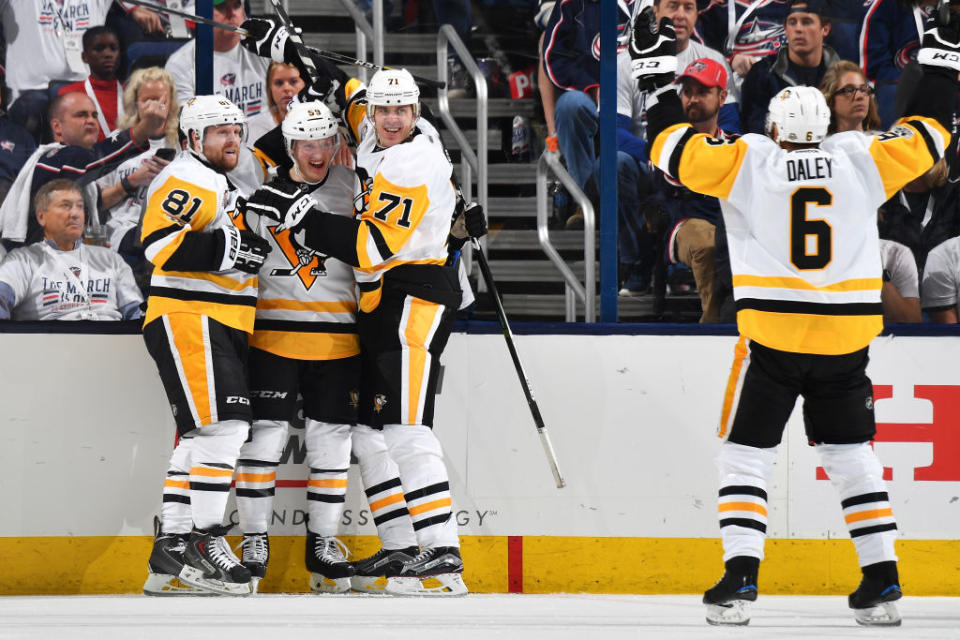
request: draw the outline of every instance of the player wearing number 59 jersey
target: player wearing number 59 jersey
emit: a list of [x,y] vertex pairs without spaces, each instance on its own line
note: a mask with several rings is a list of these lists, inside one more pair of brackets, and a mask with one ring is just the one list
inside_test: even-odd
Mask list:
[[720,436],[725,440],[716,461],[720,472],[718,511],[726,573],[703,597],[711,624],[747,624],[746,605],[757,598],[757,577],[767,523],[767,490],[776,450],[798,397],[802,395],[805,432],[840,496],[843,514],[862,569],[861,585],[847,599],[858,623],[868,625],[899,625],[900,617],[893,602],[901,597],[894,541],[898,532],[878,459],[869,444],[875,433],[871,380],[866,374],[868,344],[882,329],[882,270],[876,221],[878,206],[940,159],[950,141],[949,130],[960,62],[960,18],[942,18],[926,32],[919,56],[924,71],[902,119],[888,132],[875,138],[853,130],[825,139],[831,113],[822,94],[813,87],[788,87],[770,100],[765,137],[751,133],[733,141],[711,139],[686,123],[667,68],[675,65],[675,39],[669,19],[656,28],[647,10],[638,17],[629,46],[635,79],[658,88],[647,111],[651,161],[692,190],[719,198],[726,228],[740,335],[721,413]]

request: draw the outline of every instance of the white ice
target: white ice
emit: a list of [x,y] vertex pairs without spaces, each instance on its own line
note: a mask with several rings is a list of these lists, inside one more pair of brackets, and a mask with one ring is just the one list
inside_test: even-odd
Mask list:
[[866,628],[856,625],[843,597],[762,596],[754,606],[750,626],[723,628],[707,626],[698,596],[472,594],[462,598],[440,599],[357,596],[261,595],[244,598],[149,598],[141,596],[0,596],[0,638],[171,640],[198,638],[206,640],[356,640],[369,639],[464,640],[497,638],[602,640],[626,638],[668,640],[750,638],[782,640],[852,638],[866,639],[897,638],[905,640],[960,639],[960,598],[930,597],[906,597],[898,603],[904,619],[901,628]]

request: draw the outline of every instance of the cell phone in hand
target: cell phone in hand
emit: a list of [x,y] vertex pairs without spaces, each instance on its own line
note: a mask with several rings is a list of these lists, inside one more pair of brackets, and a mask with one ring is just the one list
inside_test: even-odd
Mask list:
[[176,150],[171,148],[162,148],[157,150],[154,157],[164,160],[168,161],[172,161],[176,155]]

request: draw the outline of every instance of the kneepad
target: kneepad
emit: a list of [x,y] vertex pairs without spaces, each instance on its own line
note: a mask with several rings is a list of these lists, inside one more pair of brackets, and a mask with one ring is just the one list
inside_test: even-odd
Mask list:
[[289,423],[285,421],[263,420],[255,420],[251,428],[251,437],[241,448],[240,459],[245,460],[253,460],[263,462],[278,463],[286,444]]
[[305,422],[306,453],[308,465],[314,469],[345,469],[349,468],[351,446],[350,425],[322,422],[314,420],[308,418]]

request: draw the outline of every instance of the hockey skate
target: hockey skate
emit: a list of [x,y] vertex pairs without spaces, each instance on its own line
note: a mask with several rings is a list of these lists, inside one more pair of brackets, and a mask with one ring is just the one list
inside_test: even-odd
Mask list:
[[154,518],[154,526],[155,538],[152,552],[148,562],[149,573],[143,588],[143,593],[148,596],[210,595],[216,595],[182,582],[179,578],[179,574],[183,566],[183,555],[186,545],[188,534],[163,533],[159,518]]
[[725,564],[726,570],[720,581],[704,593],[703,602],[707,607],[706,621],[712,625],[748,625],[750,620],[749,604],[757,600],[757,578],[759,559],[745,556],[730,558]]
[[863,567],[863,577],[857,589],[848,598],[849,607],[853,609],[856,623],[866,626],[901,626],[902,619],[894,602],[902,597],[902,591],[899,582],[896,563],[891,561],[878,563]]
[[227,595],[249,595],[251,591],[251,573],[233,553],[224,537],[229,528],[227,525],[206,530],[194,529],[187,542],[184,554],[184,565],[179,575],[181,581],[202,589]]
[[343,593],[349,590],[351,586],[351,578],[355,571],[353,565],[346,560],[346,556],[349,552],[344,544],[336,537],[324,537],[313,533],[308,530],[305,551],[305,561],[306,567],[311,574],[310,585],[311,590],[316,593]]
[[258,583],[265,575],[269,557],[269,538],[267,533],[254,533],[252,534],[244,534],[241,544],[242,550],[241,563],[251,572],[251,593],[258,593]]
[[414,546],[402,549],[381,549],[371,556],[352,563],[356,573],[351,578],[351,588],[355,591],[365,593],[384,594],[388,582],[400,574],[404,564],[411,562],[419,552],[419,548]]
[[458,596],[467,594],[468,590],[462,579],[463,564],[458,547],[428,547],[409,562],[403,565],[399,575],[387,582],[384,592],[393,595],[444,596]]

